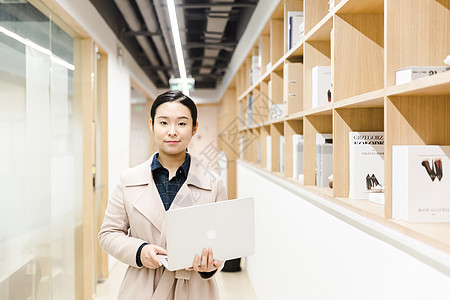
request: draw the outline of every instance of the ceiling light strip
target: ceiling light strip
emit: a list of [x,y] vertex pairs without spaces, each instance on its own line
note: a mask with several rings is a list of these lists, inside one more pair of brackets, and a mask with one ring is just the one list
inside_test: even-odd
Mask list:
[[75,66],[74,65],[69,63],[61,58],[53,54],[50,50],[43,47],[35,43],[28,39],[22,37],[11,31],[7,29],[2,26],[0,26],[0,33],[2,33],[14,39],[19,42],[36,50],[46,55],[48,55],[51,61],[61,66],[73,71],[75,70]]
[[189,97],[189,91],[187,82],[187,78],[184,59],[182,49],[178,23],[176,15],[175,5],[174,0],[167,0],[167,4],[168,8],[171,27],[175,48],[180,75],[181,81],[182,79],[183,93]]

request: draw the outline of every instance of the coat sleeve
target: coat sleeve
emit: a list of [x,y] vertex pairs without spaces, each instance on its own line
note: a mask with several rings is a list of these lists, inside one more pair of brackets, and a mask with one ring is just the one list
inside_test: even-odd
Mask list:
[[104,220],[98,235],[100,246],[108,253],[120,261],[135,268],[139,268],[136,263],[136,254],[141,244],[147,241],[131,237],[128,234],[130,225],[129,222],[124,199],[125,178],[127,177],[127,171],[124,171],[121,176],[120,180],[112,194],[109,200],[105,214]]

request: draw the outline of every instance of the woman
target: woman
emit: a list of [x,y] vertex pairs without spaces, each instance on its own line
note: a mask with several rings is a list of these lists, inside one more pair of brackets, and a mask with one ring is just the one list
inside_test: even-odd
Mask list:
[[128,265],[119,293],[118,299],[131,300],[149,299],[156,300],[178,299],[197,300],[209,300],[220,299],[213,275],[222,267],[222,262],[213,259],[212,249],[203,249],[201,257],[193,257],[193,268],[172,272],[165,269],[157,258],[157,254],[167,254],[165,249],[166,243],[163,225],[166,210],[180,207],[221,201],[227,199],[224,186],[220,178],[212,172],[205,172],[205,167],[194,157],[187,153],[187,148],[198,127],[196,106],[192,100],[178,91],[168,91],[158,96],[151,107],[149,124],[159,151],[143,164],[124,171],[118,184],[109,201],[103,224],[99,233],[100,245],[104,250],[119,260]]

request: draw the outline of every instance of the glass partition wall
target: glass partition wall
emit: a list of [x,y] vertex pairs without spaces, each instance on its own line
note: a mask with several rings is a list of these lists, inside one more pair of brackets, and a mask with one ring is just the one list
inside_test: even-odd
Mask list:
[[36,8],[25,0],[0,2],[0,208],[0,299],[75,299],[77,258],[78,233],[82,224],[82,134],[81,104],[74,97],[74,75],[77,71],[74,65],[76,50],[74,37],[56,24],[50,12],[44,8]]

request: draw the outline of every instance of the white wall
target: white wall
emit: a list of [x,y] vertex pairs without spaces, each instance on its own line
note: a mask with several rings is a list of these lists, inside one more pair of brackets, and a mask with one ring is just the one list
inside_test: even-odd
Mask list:
[[[297,194],[274,182],[273,176],[239,161],[238,168],[238,197],[252,195],[255,199],[256,236],[256,254],[246,259],[248,273],[259,300],[292,299],[343,299],[347,300],[354,299],[450,299],[450,277],[429,265],[394,246],[365,232],[334,216],[298,196]],[[450,262],[450,257],[446,255],[445,259]]]

